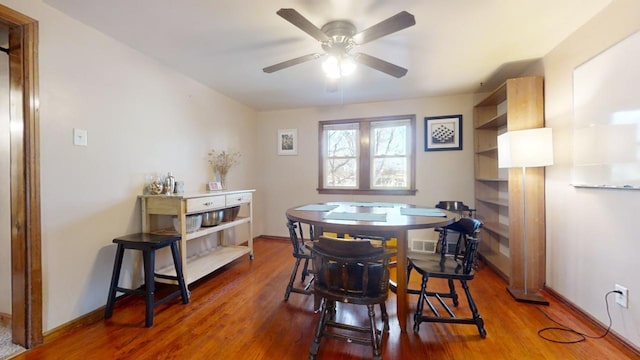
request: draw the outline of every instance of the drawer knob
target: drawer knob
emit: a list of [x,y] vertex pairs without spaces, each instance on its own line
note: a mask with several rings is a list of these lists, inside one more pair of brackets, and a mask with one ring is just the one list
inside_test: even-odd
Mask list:
[[205,206],[209,206],[213,205],[213,202],[206,202],[202,204]]

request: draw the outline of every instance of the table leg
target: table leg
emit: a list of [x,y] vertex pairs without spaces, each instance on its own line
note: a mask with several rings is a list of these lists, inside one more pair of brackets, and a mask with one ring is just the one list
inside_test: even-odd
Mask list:
[[407,258],[408,246],[407,231],[400,231],[397,235],[397,262],[396,260],[397,267],[396,271],[397,281],[397,316],[401,332],[406,332],[408,304],[407,289]]

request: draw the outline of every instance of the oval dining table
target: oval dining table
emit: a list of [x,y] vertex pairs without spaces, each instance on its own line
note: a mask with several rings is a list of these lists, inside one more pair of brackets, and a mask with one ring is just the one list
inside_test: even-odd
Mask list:
[[[454,222],[460,215],[448,211],[400,203],[343,202],[328,202],[296,206],[287,210],[286,215],[289,220],[314,225],[316,237],[325,231],[341,234],[357,234],[390,238],[397,238],[397,269],[407,269],[408,241],[408,231],[411,230],[444,227]],[[397,270],[397,316],[399,325],[402,332],[406,332],[407,317],[409,309],[407,291],[407,272]]]

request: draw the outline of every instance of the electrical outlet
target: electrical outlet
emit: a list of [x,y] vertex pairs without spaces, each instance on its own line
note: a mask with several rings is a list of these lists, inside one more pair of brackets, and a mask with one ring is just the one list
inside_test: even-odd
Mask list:
[[615,296],[616,302],[617,303],[623,307],[628,308],[628,290],[627,288],[617,284],[615,286],[615,290],[621,292],[621,294],[616,292]]
[[79,146],[87,146],[88,142],[87,137],[87,130],[74,128],[73,131],[73,141],[74,145]]

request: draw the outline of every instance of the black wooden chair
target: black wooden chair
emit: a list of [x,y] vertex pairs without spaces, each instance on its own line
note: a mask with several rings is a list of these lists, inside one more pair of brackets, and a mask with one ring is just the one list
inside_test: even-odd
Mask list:
[[[462,258],[455,256],[431,256],[409,257],[408,271],[416,270],[422,277],[421,288],[414,318],[414,331],[419,331],[419,327],[422,322],[438,322],[476,325],[482,338],[486,337],[486,331],[484,327],[484,321],[479,314],[477,307],[470,292],[467,281],[474,279],[474,260],[476,256],[479,240],[478,236],[482,223],[474,218],[462,218],[456,222],[465,239],[465,247]],[[465,293],[469,307],[472,313],[470,318],[458,318],[442,298],[453,298],[454,306],[458,307],[458,296],[455,290],[454,281],[459,281]],[[438,278],[448,280],[450,291],[446,293],[427,291],[427,283],[430,278]],[[435,298],[446,312],[448,316],[442,316],[429,298]],[[423,315],[423,308],[426,303],[433,315]]]
[[[305,242],[306,240],[303,228],[303,223],[288,220],[287,225],[289,232],[293,251],[292,254],[295,259],[294,267],[293,267],[289,282],[285,290],[284,301],[288,301],[289,297],[292,292],[308,295],[312,295],[311,285],[314,279],[309,263],[311,259],[311,253],[305,246]],[[300,264],[304,260],[300,277],[300,282],[304,285],[301,287],[296,287],[295,284],[296,278],[300,269]],[[308,240],[312,240],[314,238],[313,227],[309,225],[309,236]],[[306,277],[310,277],[309,281],[305,283]]]
[[[381,349],[383,332],[377,328],[374,308],[375,304],[380,304],[385,331],[388,327],[388,316],[384,305],[388,296],[389,280],[389,259],[396,254],[395,250],[374,246],[368,241],[359,241],[322,237],[309,245],[313,258],[313,267],[315,275],[314,288],[315,295],[323,298],[319,319],[310,351],[309,359],[315,359],[319,349],[321,337],[331,337],[346,341],[361,344],[367,344],[373,346],[373,359],[381,359]],[[335,322],[336,302],[348,303],[367,306],[369,318],[368,327]]]

